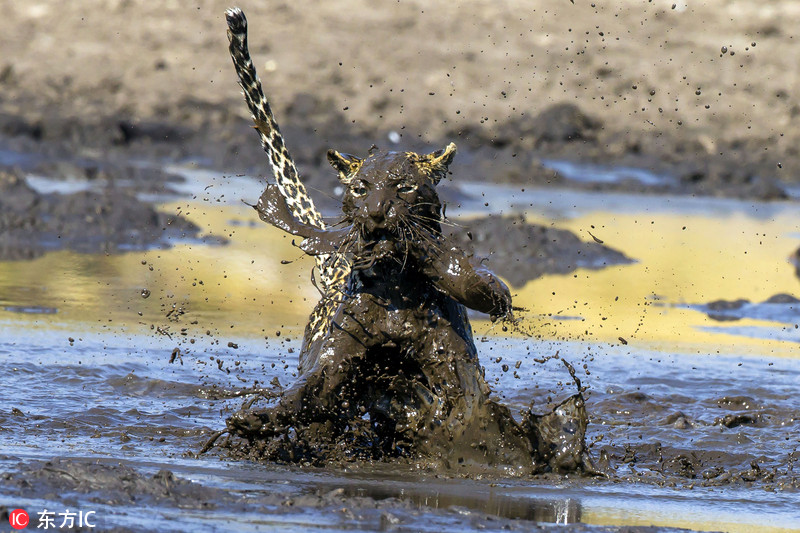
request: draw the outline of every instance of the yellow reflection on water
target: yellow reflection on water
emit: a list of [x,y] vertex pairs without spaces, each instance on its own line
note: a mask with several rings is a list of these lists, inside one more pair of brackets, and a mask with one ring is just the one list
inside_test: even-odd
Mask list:
[[628,526],[651,526],[675,528],[681,528],[693,531],[709,531],[733,533],[786,533],[798,531],[800,528],[769,525],[769,518],[755,513],[748,515],[743,520],[741,516],[735,517],[741,521],[732,521],[730,514],[724,511],[715,513],[712,509],[704,509],[704,516],[697,516],[685,517],[649,508],[644,512],[632,512],[626,509],[602,508],[585,509],[581,517],[581,523],[598,525],[621,524]]
[[[142,251],[113,255],[88,255],[65,251],[50,253],[33,261],[19,262],[0,262],[0,322],[22,327],[35,326],[71,328],[99,326],[124,330],[147,330],[152,326],[169,326],[172,333],[186,327],[190,332],[225,331],[237,336],[256,336],[285,327],[290,330],[302,328],[310,310],[318,298],[318,293],[310,282],[311,261],[291,244],[291,239],[281,232],[260,222],[250,208],[225,206],[218,209],[193,209],[188,215],[209,233],[230,238],[229,245],[180,244],[171,249]],[[3,310],[8,307],[32,307],[57,308],[56,314],[19,313]],[[143,288],[150,292],[147,298],[142,297]],[[166,206],[164,211],[174,211],[175,206]],[[293,261],[282,265],[282,260]]]
[[[760,303],[776,293],[799,293],[800,284],[786,258],[797,245],[797,239],[790,234],[799,227],[800,217],[786,214],[770,219],[757,219],[741,215],[721,217],[680,216],[673,214],[621,214],[597,212],[557,224],[590,240],[588,232],[637,261],[633,264],[610,267],[599,271],[580,270],[568,275],[548,276],[535,280],[517,292],[516,303],[530,309],[529,317],[551,335],[619,343],[620,336],[633,348],[636,344],[673,351],[676,346],[705,353],[747,353],[752,350],[766,355],[797,356],[797,342],[758,339],[707,332],[702,327],[730,326],[731,322],[720,323],[697,311],[676,307],[672,304],[701,304],[720,299],[735,300],[741,298]],[[555,313],[586,319],[556,321],[540,315]],[[769,324],[754,320],[742,320],[733,323],[738,326]],[[546,220],[530,219],[534,222],[551,223]]]
[[[772,219],[758,219],[742,215],[699,217],[665,213],[641,215],[598,212],[557,223],[589,240],[588,232],[637,261],[633,264],[542,277],[515,291],[515,304],[527,308],[523,323],[544,339],[568,339],[620,343],[622,337],[633,351],[637,346],[669,351],[697,351],[702,354],[727,353],[751,353],[780,356],[797,356],[797,342],[758,339],[710,332],[699,328],[732,324],[715,322],[698,311],[672,306],[683,303],[704,303],[718,299],[762,301],[778,292],[798,293],[798,281],[786,259],[797,244],[798,217],[785,213]],[[237,336],[262,336],[281,328],[298,333],[319,295],[309,279],[313,262],[292,245],[290,237],[258,220],[253,210],[244,206],[194,204],[184,205],[183,213],[210,233],[230,238],[228,246],[181,244],[169,249],[111,255],[86,255],[65,251],[50,253],[34,261],[0,262],[0,323],[19,327],[110,328],[138,331],[168,325],[173,333],[187,327],[188,334],[225,331]],[[55,314],[31,314],[4,310],[14,306],[58,309]],[[488,322],[477,320],[474,325],[479,333],[489,330]],[[753,320],[741,320],[736,326],[767,324]],[[548,224],[552,221],[530,217],[530,221]],[[178,204],[163,206],[166,211],[178,210]],[[141,296],[142,288],[151,291],[148,299]],[[171,323],[181,310],[185,313]]]

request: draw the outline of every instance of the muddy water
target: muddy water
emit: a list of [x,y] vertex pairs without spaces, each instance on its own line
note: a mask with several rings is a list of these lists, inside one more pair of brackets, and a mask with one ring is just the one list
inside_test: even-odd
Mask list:
[[539,278],[519,290],[514,303],[526,307],[522,328],[539,339],[475,321],[479,352],[497,394],[516,410],[532,401],[543,410],[572,392],[569,378],[559,361],[536,362],[556,352],[574,364],[588,389],[587,405],[592,418],[588,436],[595,459],[610,466],[608,479],[486,477],[465,480],[383,466],[362,466],[340,471],[233,463],[193,454],[242,402],[241,391],[273,387],[269,381],[291,382],[303,322],[317,296],[308,279],[310,264],[278,231],[263,226],[239,198],[252,199],[246,181],[220,182],[203,184],[194,200],[169,204],[208,231],[230,239],[230,246],[214,247],[183,243],[174,248],[103,257],[57,251],[30,262],[0,263],[0,354],[5,364],[0,379],[0,468],[7,476],[0,486],[0,505],[12,508],[95,511],[100,526],[136,530],[214,530],[401,529],[413,530],[530,528],[530,521],[610,526],[651,524],[706,530],[800,530],[800,495],[794,465],[800,443],[800,336],[790,315],[763,321],[748,315],[736,321],[715,321],[699,306],[720,299],[762,302],[776,293],[800,294],[800,284],[786,258],[798,246],[800,214],[795,205],[493,188],[461,185],[474,200],[461,201],[460,214],[522,211],[534,222],[548,221],[592,239],[588,232],[638,261],[631,265]]

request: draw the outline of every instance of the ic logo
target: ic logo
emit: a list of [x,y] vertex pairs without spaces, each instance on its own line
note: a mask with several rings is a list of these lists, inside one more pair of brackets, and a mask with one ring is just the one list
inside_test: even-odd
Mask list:
[[29,523],[29,518],[28,513],[24,510],[20,509],[16,509],[10,513],[9,517],[9,521],[12,528],[19,530],[23,529],[27,527]]

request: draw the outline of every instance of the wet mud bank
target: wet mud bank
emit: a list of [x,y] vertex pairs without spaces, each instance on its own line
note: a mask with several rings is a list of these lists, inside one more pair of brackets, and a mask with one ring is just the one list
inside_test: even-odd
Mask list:
[[[441,132],[437,137],[422,140],[393,131],[355,125],[332,101],[301,92],[285,105],[278,104],[282,129],[299,170],[321,204],[337,184],[324,158],[327,150],[335,146],[339,151],[355,153],[373,143],[383,150],[419,150],[456,141],[462,154],[452,167],[455,185],[460,180],[540,186],[557,186],[584,190],[637,192],[645,194],[679,194],[765,200],[785,200],[790,195],[783,181],[800,174],[800,169],[792,166],[795,158],[788,157],[776,168],[774,154],[758,150],[759,142],[738,140],[725,147],[701,134],[657,131],[636,135],[606,127],[601,116],[591,116],[575,104],[553,104],[540,111],[491,125],[476,123]],[[59,112],[44,119],[36,115],[0,115],[0,143],[8,157],[0,157],[0,167],[16,168],[25,158],[13,154],[37,153],[46,155],[52,163],[34,166],[34,170],[54,170],[48,173],[57,179],[77,174],[105,174],[112,179],[126,179],[161,191],[166,186],[140,177],[125,167],[124,160],[142,160],[154,162],[193,162],[207,168],[258,175],[267,174],[263,151],[254,141],[250,123],[226,108],[186,101],[170,113],[182,116],[184,120],[110,115],[88,122],[80,117],[65,117]]]
[[108,187],[65,194],[53,193],[44,194],[34,189],[19,174],[0,171],[0,260],[31,259],[51,250],[68,249],[88,253],[114,253],[169,245],[169,239],[189,239],[198,237],[200,228],[182,216],[160,212],[148,203],[140,200],[129,190]]
[[749,318],[752,319],[795,324],[796,328],[800,322],[800,299],[791,294],[781,293],[772,296],[762,302],[752,302],[746,299],[728,300],[719,300],[703,304],[689,305],[688,307],[705,313],[713,320],[721,322],[731,322]]
[[[460,151],[445,182],[457,204],[460,182],[510,184],[521,187],[555,187],[581,190],[733,197],[763,201],[790,199],[784,181],[800,174],[788,154],[777,168],[774,153],[758,149],[760,141],[743,139],[725,142],[694,131],[654,131],[634,135],[574,103],[555,103],[500,121],[461,121],[458,127],[443,125],[423,139],[406,130],[388,130],[370,120],[353,120],[352,111],[344,111],[331,98],[297,90],[287,102],[274,102],[287,144],[316,204],[327,210],[338,208],[338,183],[324,156],[331,147],[346,153],[358,153],[373,144],[384,150],[423,150],[455,140]],[[162,170],[165,165],[177,164],[255,176],[268,175],[268,162],[253,133],[250,120],[242,117],[238,105],[198,101],[188,97],[157,114],[137,116],[126,111],[73,115],[54,100],[41,105],[22,105],[30,97],[20,96],[19,104],[0,112],[0,170],[22,177],[39,175],[55,182],[76,183],[83,187],[121,190],[155,199],[171,195],[183,177]],[[572,246],[565,234],[551,252],[540,253],[536,262],[522,259],[529,268],[528,280],[543,272],[567,272],[575,265],[592,268],[604,264],[619,264],[624,259],[612,253],[602,257],[581,245]],[[520,257],[508,257],[506,251],[478,250],[479,255],[494,255],[493,268],[515,276],[514,285],[526,280],[517,276]],[[582,257],[573,257],[558,250],[566,245]],[[514,226],[510,227],[514,243],[524,244]],[[483,224],[485,232],[498,230],[497,224]],[[550,242],[550,235],[541,235],[534,240]],[[69,207],[78,215],[82,206]],[[88,236],[84,248],[93,248]],[[494,238],[487,242],[503,243],[503,239]],[[554,256],[560,265],[549,264]],[[97,98],[110,97],[99,91]]]
[[[208,485],[202,481],[188,479],[167,469],[161,469],[153,473],[151,468],[134,467],[119,461],[56,457],[47,461],[36,461],[24,465],[16,472],[3,474],[3,497],[16,496],[24,501],[48,500],[51,507],[60,504],[92,511],[93,528],[73,527],[70,531],[91,531],[95,528],[112,532],[175,531],[175,516],[191,516],[191,521],[198,527],[230,526],[232,516],[241,526],[256,525],[282,528],[301,527],[315,530],[321,526],[338,530],[405,531],[433,531],[437,528],[465,528],[471,531],[542,531],[652,533],[682,531],[674,528],[637,526],[616,527],[581,524],[580,504],[564,505],[559,502],[529,502],[509,500],[496,509],[477,498],[472,503],[457,494],[436,496],[437,502],[431,507],[430,495],[412,490],[397,491],[387,487],[371,487],[345,480],[339,485],[308,486],[301,478],[297,486],[289,487],[267,481],[269,490],[245,490]],[[126,511],[135,508],[157,511],[133,517]],[[0,505],[0,519],[7,519],[12,508]]]
[[610,266],[630,264],[634,260],[606,245],[599,239],[593,242],[582,241],[571,231],[526,222],[522,216],[489,216],[455,221],[457,226],[449,230],[450,237],[460,246],[477,258],[486,259],[485,264],[515,287],[520,287],[532,280],[546,274],[566,274],[578,269],[596,270]]
[[[0,242],[4,258],[34,258],[47,250],[66,248],[88,253],[130,250],[165,244],[165,237],[196,238],[200,229],[180,215],[159,212],[150,205],[169,198],[178,198],[187,178],[177,173],[163,170],[164,165],[194,159],[191,154],[204,153],[201,163],[219,168],[240,168],[259,176],[268,166],[263,152],[254,140],[252,129],[242,125],[237,135],[210,136],[209,132],[172,134],[172,126],[146,125],[143,132],[126,122],[80,126],[68,121],[77,132],[70,136],[59,130],[51,139],[33,125],[6,128],[18,135],[2,142],[6,149],[0,151],[5,211]],[[579,267],[592,269],[627,263],[632,260],[601,243],[583,242],[569,231],[529,224],[520,219],[493,216],[454,221],[459,231],[452,233],[459,246],[481,258],[490,258],[489,265],[516,287],[547,273],[568,273]],[[336,135],[336,145],[357,151],[369,144],[367,134],[351,135],[338,129],[338,120],[327,118],[310,121],[304,114],[318,108],[310,97],[298,97],[300,112],[289,106],[287,134],[299,137],[293,145],[299,168],[318,204],[329,211],[340,206],[336,193],[339,184],[326,162],[322,167],[328,144],[323,144],[324,130]],[[473,164],[455,164],[454,180],[443,186],[446,198],[453,204],[466,197],[457,182],[463,178],[484,180],[491,174],[475,173]],[[466,153],[462,159],[509,170],[508,165],[493,160],[491,154]],[[536,171],[522,183],[540,185]],[[31,186],[33,182],[42,182],[47,194]],[[224,243],[224,239],[212,238],[206,243]],[[552,180],[563,187],[564,180]]]

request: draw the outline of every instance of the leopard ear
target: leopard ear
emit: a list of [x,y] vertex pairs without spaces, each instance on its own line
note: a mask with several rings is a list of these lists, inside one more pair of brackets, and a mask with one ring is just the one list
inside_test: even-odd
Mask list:
[[343,184],[347,185],[353,178],[356,173],[360,168],[363,162],[361,158],[348,154],[341,153],[334,150],[328,150],[327,155],[328,161],[335,170],[337,170],[339,179]]
[[422,167],[429,171],[432,178],[437,184],[445,175],[457,152],[456,145],[451,142],[445,148],[420,157],[419,163]]

